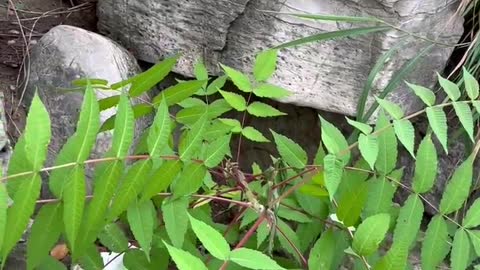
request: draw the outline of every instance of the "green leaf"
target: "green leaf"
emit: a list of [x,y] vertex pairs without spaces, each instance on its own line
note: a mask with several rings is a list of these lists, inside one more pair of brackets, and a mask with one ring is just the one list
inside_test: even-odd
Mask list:
[[[55,166],[61,165],[74,162],[78,164],[83,163],[89,156],[92,149],[96,142],[96,137],[100,126],[99,109],[97,100],[94,91],[91,87],[87,87],[85,93],[75,134],[69,138],[66,144],[62,148],[57,156],[55,163]],[[74,168],[62,168],[54,170],[51,172],[49,180],[49,187],[52,192],[57,198],[61,198],[64,186],[68,181],[68,177]]]
[[49,252],[58,240],[63,229],[62,216],[62,205],[59,203],[55,203],[51,204],[47,204],[43,205],[36,217],[31,229],[30,235],[27,244],[27,254],[26,258],[27,262],[27,269],[36,269],[37,266],[40,265],[45,258],[49,256]]
[[472,183],[473,171],[473,158],[471,155],[467,160],[462,163],[455,171],[447,185],[443,194],[442,198],[440,202],[440,212],[446,215],[451,213],[461,208],[463,204],[468,197],[470,192],[470,188]]
[[270,130],[273,135],[277,149],[280,155],[285,162],[291,166],[295,168],[302,169],[307,165],[307,153],[302,148],[302,147],[287,137],[277,133],[272,130]]
[[37,171],[42,168],[44,162],[47,156],[47,149],[51,136],[50,119],[47,111],[44,105],[36,93],[35,92],[26,121],[26,127],[24,132],[25,142],[25,151],[28,153],[27,157],[33,166],[33,170]]
[[480,112],[480,101],[476,100],[471,102],[473,103],[472,104],[477,112],[477,113]]
[[128,240],[125,235],[121,228],[115,223],[110,223],[105,226],[98,235],[99,241],[111,251],[119,253],[126,251],[128,248]]
[[349,145],[347,141],[339,129],[320,116],[321,124],[321,134],[322,142],[330,154],[334,154],[336,155],[341,154],[340,158],[342,159],[344,164],[348,163],[350,159],[350,150],[348,149]]
[[[129,250],[125,252],[125,254],[123,258],[123,265],[124,265],[126,269],[131,270],[129,269],[142,270],[150,270],[150,264],[146,256],[145,257],[145,253],[138,249],[129,249]],[[169,259],[170,256],[167,252],[166,254],[162,254]],[[156,269],[168,269],[167,267],[161,268],[160,266],[156,266],[159,267]],[[154,259],[153,257],[152,260]]]
[[127,216],[131,231],[148,258],[149,256],[154,231],[156,211],[152,201],[148,200],[146,201],[133,203],[127,210]]
[[182,166],[182,162],[179,160],[167,160],[162,163],[162,165],[152,173],[149,178],[150,180],[145,185],[143,192],[141,201],[148,200],[150,199],[159,193],[165,191],[170,185],[178,175],[181,170]]
[[414,128],[412,124],[409,120],[404,119],[402,120],[394,120],[394,129],[398,139],[404,146],[414,159],[415,159],[414,148],[415,136],[415,132]]
[[445,221],[441,215],[437,215],[432,218],[425,233],[425,235],[421,251],[421,257],[422,269],[428,270],[432,270],[437,269],[437,266],[441,264],[444,260],[448,253],[450,249],[450,240],[448,234],[447,225]]
[[259,82],[268,80],[273,74],[275,71],[277,63],[277,56],[278,50],[270,49],[271,50],[267,50],[260,53],[256,56],[255,64],[253,69],[253,73],[255,77],[255,79]]
[[45,258],[41,265],[39,265],[37,269],[40,270],[67,270],[67,267],[61,262],[50,256],[49,256]]
[[88,270],[101,270],[105,268],[104,266],[103,259],[100,254],[95,245],[90,245],[86,250],[85,254],[81,257],[79,263],[82,267],[83,269]]
[[441,107],[428,107],[426,110],[427,117],[431,127],[434,133],[435,134],[442,145],[446,153],[448,154],[447,132],[448,130],[446,115]]
[[467,231],[469,234],[470,239],[476,255],[479,256],[480,252],[480,231],[476,230],[467,230]]
[[359,149],[362,156],[368,163],[373,170],[376,160],[378,156],[379,149],[377,136],[375,135],[368,135],[360,134],[359,137],[358,141],[359,145]]
[[115,194],[107,220],[113,220],[119,215],[126,210],[135,199],[138,194],[142,191],[146,181],[147,181],[147,176],[151,169],[152,165],[151,160],[142,160],[133,164],[124,175],[122,178],[121,183]]
[[277,215],[282,218],[300,223],[307,223],[312,222],[312,219],[311,219],[300,211],[299,210],[295,210],[283,205],[280,205],[277,211]]
[[433,186],[436,178],[438,166],[437,152],[435,146],[432,141],[430,135],[426,135],[418,147],[413,180],[412,187],[415,192],[420,193],[424,193],[429,191]]
[[279,265],[273,260],[269,257],[259,251],[246,248],[239,248],[234,250],[230,252],[229,260],[239,265],[249,269],[273,270],[277,270],[286,269]]
[[267,104],[260,102],[252,102],[247,108],[248,113],[255,116],[260,117],[273,117],[286,115],[286,113],[284,113],[273,107]]
[[445,92],[452,101],[457,101],[458,99],[461,95],[461,93],[458,86],[454,83],[442,77],[441,75],[437,73],[439,83]]
[[187,252],[175,247],[171,246],[164,241],[163,242],[167,248],[170,255],[172,259],[175,263],[179,270],[208,270],[204,263],[198,258],[194,256]]
[[230,92],[219,90],[219,91],[223,97],[228,103],[231,106],[236,110],[239,111],[245,111],[247,108],[247,103],[244,97],[238,94]]
[[317,241],[311,250],[310,255],[308,261],[308,269],[339,269],[340,263],[342,262],[344,255],[344,249],[348,248],[348,243],[342,235],[338,231],[336,232],[330,229],[325,231]]
[[69,181],[66,183],[63,194],[64,200],[63,217],[65,228],[65,234],[70,245],[70,249],[73,255],[76,256],[76,242],[79,235],[80,228],[83,218],[83,214],[85,203],[86,191],[85,180],[85,174],[83,166],[76,166],[68,177]]
[[[0,246],[3,241],[6,229],[7,212],[8,208],[8,204],[9,198],[5,183],[0,183]],[[29,244],[27,242],[27,253],[28,251],[28,246]],[[3,171],[1,174],[0,175],[3,175]],[[29,235],[32,235],[32,231],[31,234]]]
[[422,86],[417,85],[406,82],[406,83],[422,101],[429,107],[434,105],[435,103],[436,98],[434,92],[429,89]]
[[479,84],[478,82],[472,74],[464,67],[463,68],[463,77],[467,94],[470,99],[473,100],[477,99],[479,95]]
[[239,71],[227,66],[220,64],[226,74],[232,81],[238,89],[244,92],[250,92],[252,91],[252,87],[251,83],[249,79],[246,75]]
[[134,133],[134,118],[133,111],[127,96],[123,94],[120,98],[117,114],[116,113],[115,127],[113,133],[112,146],[111,150],[115,155],[117,157],[125,157],[128,153],[129,148],[130,148]]
[[208,72],[204,64],[201,59],[197,61],[194,66],[194,73],[197,80],[207,80],[208,78]]
[[372,254],[378,249],[379,245],[384,239],[389,227],[390,221],[390,216],[384,213],[371,216],[364,220],[358,227],[354,235],[353,240],[352,246],[356,253],[363,256],[367,256]]
[[177,104],[180,106],[184,108],[189,108],[197,106],[206,106],[207,104],[202,100],[198,98],[195,98],[192,97],[188,98]]
[[131,83],[129,94],[131,97],[135,97],[139,96],[143,93],[150,89],[165,78],[175,65],[178,59],[178,55],[173,57],[167,58],[160,62],[156,64],[146,71],[135,76],[127,80],[117,83],[111,85],[111,89],[117,89],[127,85]]
[[235,119],[221,118],[217,119],[224,124],[225,124],[232,127],[231,131],[234,133],[237,133],[242,131],[242,126],[239,120]]
[[222,235],[218,231],[201,221],[196,219],[189,215],[190,223],[193,231],[202,244],[212,256],[221,260],[227,260],[230,252],[230,246]]
[[366,217],[377,214],[382,213],[390,213],[392,206],[392,201],[395,191],[395,187],[387,180],[383,177],[379,177],[378,179],[375,178],[368,181],[369,187],[368,189],[369,191],[366,204],[364,210],[364,216]]
[[108,81],[103,79],[93,78],[80,78],[82,79],[77,79],[72,81],[72,85],[80,87],[85,87],[89,84],[96,85],[106,86],[108,85]]
[[472,228],[476,227],[480,225],[480,199],[478,199],[474,201],[474,202],[470,207],[467,212],[463,220],[462,224],[464,228]]
[[180,143],[179,150],[179,156],[182,161],[186,161],[193,157],[200,148],[202,144],[202,139],[208,123],[207,114],[205,113],[191,128],[187,133],[184,140]]
[[[210,142],[219,137],[222,136],[232,133],[232,127],[227,125],[217,119],[213,121],[208,125],[203,138],[206,142]],[[241,132],[241,128],[240,131],[238,132]]]
[[[375,129],[376,132],[379,132],[378,137],[378,141],[379,149],[378,156],[376,162],[375,167],[380,173],[387,174],[389,173],[396,167],[398,151],[397,148],[397,140],[395,134],[394,128],[390,126],[390,122],[383,111],[380,111],[377,121]],[[382,130],[382,132],[379,131]]]
[[386,111],[396,120],[403,118],[404,114],[404,113],[401,107],[398,105],[390,101],[384,99],[376,98],[376,100],[381,107]]
[[378,270],[402,270],[406,269],[407,265],[408,255],[408,251],[406,248],[400,247],[396,246],[398,247],[393,247],[389,250],[385,256],[378,261],[373,269]]
[[230,151],[230,146],[231,134],[229,134],[218,138],[209,144],[207,148],[206,152],[204,156],[204,163],[206,167],[211,168],[212,168],[218,165]]
[[[344,224],[346,226],[351,226],[355,225],[359,218],[362,210],[365,205],[367,199],[368,191],[368,183],[364,181],[364,179],[357,177],[346,177],[351,175],[350,171],[346,171],[344,174],[344,180],[342,180],[341,186],[338,190],[342,190],[338,199],[337,216]],[[341,187],[345,187],[343,191]]]
[[120,95],[114,95],[116,96],[111,96],[98,100],[99,106],[99,110],[102,111],[106,110],[113,107],[118,104],[120,99]]
[[393,246],[408,250],[411,248],[417,237],[418,232],[420,228],[424,210],[423,204],[420,198],[415,194],[411,194],[406,201],[403,206],[400,210],[397,220],[393,238]]
[[181,82],[164,90],[155,97],[154,98],[152,103],[156,105],[161,103],[162,99],[165,99],[168,106],[172,105],[177,104],[193,95],[204,85],[206,81],[193,80],[189,81]]
[[357,36],[366,34],[371,33],[389,30],[391,29],[390,27],[380,26],[375,26],[373,27],[366,27],[354,28],[343,30],[334,31],[328,32],[312,35],[282,44],[278,46],[274,47],[274,49],[279,49],[296,46],[301,45],[306,43],[315,42],[326,40],[330,40],[338,38],[349,37]]
[[295,257],[298,262],[300,262],[300,259],[296,251],[300,246],[299,240],[296,234],[287,223],[286,223],[281,219],[277,219],[277,230],[276,235],[279,241],[281,246],[283,249],[294,257]]
[[194,193],[202,186],[205,175],[208,169],[202,164],[193,162],[184,166],[183,171],[174,183],[173,188],[173,193],[175,198],[181,197],[187,195]]
[[161,207],[166,230],[169,237],[173,245],[178,248],[182,247],[184,242],[185,234],[188,228],[188,221],[189,219],[187,209],[189,202],[188,197],[184,197],[173,200],[164,200]]
[[329,194],[330,200],[334,200],[333,199],[336,193],[339,185],[341,181],[343,172],[343,165],[341,161],[335,155],[329,154],[324,158],[324,171],[325,185],[327,189]]
[[250,126],[249,126],[242,128],[241,134],[248,139],[255,142],[270,142],[261,132],[254,128]]
[[471,250],[471,247],[466,231],[462,229],[458,229],[455,234],[452,246],[451,257],[451,270],[462,270],[467,269],[468,264]]
[[195,106],[193,107],[183,109],[178,112],[175,117],[178,122],[188,126],[192,125],[200,119],[202,115],[206,113],[209,119],[213,119],[219,116],[228,111],[232,110],[232,107],[223,99],[219,99],[208,105]]
[[352,126],[359,130],[363,133],[367,135],[371,133],[373,129],[370,125],[360,122],[350,119],[347,117],[345,117],[348,123]]
[[292,94],[287,90],[277,86],[266,83],[258,85],[255,89],[254,87],[253,92],[257,97],[274,98],[283,98],[288,96]]
[[470,107],[467,103],[461,102],[453,102],[453,106],[458,117],[465,130],[469,136],[472,141],[473,143],[474,141],[474,128],[473,124],[474,124],[472,113]]
[[151,157],[158,157],[168,143],[170,133],[171,129],[171,123],[167,104],[163,98],[159,106],[153,122],[149,130],[147,141],[149,153]]
[[202,89],[198,91],[197,91],[196,95],[211,95],[215,93],[224,86],[226,81],[228,77],[224,75],[217,78],[210,83],[205,91]]

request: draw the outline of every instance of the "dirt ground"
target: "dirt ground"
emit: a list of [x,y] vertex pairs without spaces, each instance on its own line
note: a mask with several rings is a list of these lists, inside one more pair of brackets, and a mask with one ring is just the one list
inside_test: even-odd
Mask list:
[[5,110],[7,121],[7,132],[10,139],[14,144],[23,128],[25,120],[25,109],[20,104],[23,89],[22,85],[28,80],[28,52],[26,49],[36,44],[39,39],[53,27],[59,25],[64,24],[77,26],[92,31],[96,31],[96,24],[95,3],[82,0],[0,0],[0,90],[5,99]]

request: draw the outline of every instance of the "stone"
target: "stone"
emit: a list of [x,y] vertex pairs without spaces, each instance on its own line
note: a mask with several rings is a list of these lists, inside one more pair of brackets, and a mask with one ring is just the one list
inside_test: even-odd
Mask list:
[[[387,63],[375,81],[373,94],[379,94],[397,71],[409,60],[413,59],[421,50],[429,45],[432,39],[438,44],[425,54],[415,70],[406,78],[410,82],[431,88],[436,82],[436,72],[441,72],[452,51],[452,45],[457,43],[463,31],[463,18],[455,13],[457,5],[455,0],[439,1],[399,0],[336,1],[326,0],[255,0],[224,1],[194,0],[164,1],[148,0],[142,1],[128,0],[124,1],[98,0],[98,31],[125,45],[139,59],[154,63],[176,52],[181,52],[182,56],[174,71],[192,77],[194,62],[203,57],[213,76],[220,73],[218,62],[249,72],[255,54],[264,49],[309,35],[366,26],[361,24],[326,22],[307,20],[273,12],[288,12],[359,16],[373,16],[384,20],[396,27],[387,31],[311,44],[293,49],[280,50],[278,70],[271,82],[294,92],[292,96],[280,101],[347,115],[354,115],[361,92],[371,69],[382,54],[402,41],[406,43]],[[399,104],[408,112],[416,111],[421,104],[403,82],[388,98]],[[407,35],[406,31],[414,33],[416,37]]]
[[[71,26],[61,25],[53,28],[39,40],[37,44],[32,48],[30,55],[30,72],[23,99],[23,104],[28,108],[36,90],[48,110],[52,124],[52,138],[49,148],[49,154],[46,166],[51,166],[56,155],[70,136],[74,134],[83,97],[83,92],[64,90],[73,87],[71,83],[74,79],[85,78],[99,78],[107,80],[111,83],[118,82],[133,76],[141,71],[134,57],[127,51],[109,39],[95,33]],[[101,158],[110,147],[113,132],[104,132],[99,134],[96,145],[91,154],[91,158]],[[136,122],[135,133],[137,137],[149,124],[151,119],[146,118]],[[118,91],[111,91],[96,89],[97,99],[118,95]],[[100,118],[102,123],[116,113],[116,109],[112,108],[101,112]],[[144,94],[132,102],[149,101],[149,96]],[[86,176],[91,176],[93,168],[89,165]]]

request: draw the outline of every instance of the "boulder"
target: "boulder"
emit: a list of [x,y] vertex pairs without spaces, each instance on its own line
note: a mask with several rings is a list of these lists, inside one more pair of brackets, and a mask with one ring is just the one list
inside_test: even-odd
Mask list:
[[[52,28],[48,33],[44,35],[32,49],[30,55],[30,73],[23,100],[24,105],[28,108],[37,88],[40,97],[48,110],[52,124],[52,138],[49,148],[48,166],[52,165],[56,156],[65,142],[74,133],[83,97],[83,91],[71,91],[67,89],[72,87],[71,81],[81,78],[99,78],[107,80],[111,83],[118,82],[141,72],[134,57],[127,51],[107,38],[97,34],[75,27],[63,25]],[[113,132],[104,132],[99,134],[96,145],[90,158],[101,158],[110,147]],[[137,137],[149,124],[149,119],[144,119],[136,122],[135,132]],[[109,91],[96,89],[96,94],[98,99],[114,95],[118,95],[118,91]],[[102,123],[116,113],[116,109],[112,108],[101,112],[100,118]],[[149,101],[148,95],[143,95],[132,102]],[[91,176],[92,168],[88,167],[87,176]]]
[[[312,21],[270,11],[288,13],[286,12],[363,16],[373,16],[384,20],[396,27],[386,31],[316,43],[292,49],[285,49],[280,52],[277,72],[271,82],[293,91],[293,96],[280,101],[348,115],[354,115],[359,97],[370,70],[383,53],[402,41],[406,43],[398,53],[391,57],[375,81],[373,94],[378,94],[402,66],[436,39],[437,45],[427,52],[408,79],[411,82],[430,87],[436,82],[436,71],[442,71],[453,47],[447,45],[456,44],[463,31],[463,18],[455,13],[458,1],[380,0],[355,1],[307,0],[298,1],[262,0],[214,1],[200,0],[158,1],[154,0],[136,1],[98,0],[98,31],[125,45],[139,59],[154,63],[173,53],[182,52],[182,57],[174,71],[192,77],[194,62],[201,57],[205,59],[213,75],[219,74],[218,62],[246,71],[250,70],[254,55],[264,49],[309,35],[366,26],[361,24]],[[419,108],[420,104],[403,82],[389,98],[410,112]],[[406,35],[407,30],[417,36]]]

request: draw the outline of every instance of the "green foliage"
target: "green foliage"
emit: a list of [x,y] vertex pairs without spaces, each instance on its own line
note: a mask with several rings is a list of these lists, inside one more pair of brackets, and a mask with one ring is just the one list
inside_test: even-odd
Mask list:
[[387,214],[376,214],[378,215],[371,216],[366,219],[359,225],[357,230],[354,235],[353,240],[352,246],[356,253],[363,256],[367,256],[373,254],[377,250],[380,243],[384,238],[387,231],[389,227],[390,220],[390,216]]

